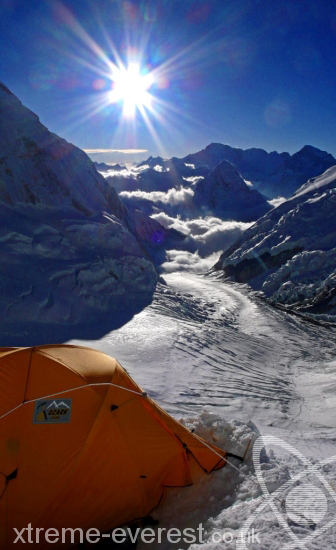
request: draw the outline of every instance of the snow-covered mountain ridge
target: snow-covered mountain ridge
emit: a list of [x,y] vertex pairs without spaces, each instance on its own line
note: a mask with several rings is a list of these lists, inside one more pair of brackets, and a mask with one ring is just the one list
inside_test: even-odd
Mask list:
[[[306,146],[292,156],[288,153],[268,153],[261,149],[236,149],[226,145],[213,143],[201,151],[180,159],[176,157],[169,159],[151,156],[136,166],[127,167],[123,170],[111,170],[103,173],[108,182],[115,186],[123,203],[132,211],[139,210],[164,224],[167,229],[171,228],[180,229],[189,236],[190,232],[185,226],[195,220],[207,218],[211,223],[215,218],[218,234],[222,231],[223,223],[249,223],[257,220],[273,207],[284,201],[283,197],[270,201],[257,190],[265,185],[270,196],[289,195],[309,179],[307,185],[311,185],[325,169],[331,170],[336,161],[331,155],[312,146]],[[182,250],[193,253],[197,251],[205,258],[206,252],[203,245],[200,249],[193,233],[192,239],[188,238],[183,241],[175,240],[173,251],[176,257],[176,250]],[[291,250],[286,244],[286,249],[277,260],[286,261],[298,250]],[[225,245],[220,243],[218,238],[218,243],[208,254],[223,250]],[[228,233],[226,230],[225,243],[230,244],[237,238],[236,234],[227,240]],[[272,269],[273,258],[269,258],[267,263]]]
[[[281,201],[280,197],[289,197],[306,181],[319,175],[329,168],[336,164],[336,159],[330,154],[308,144],[295,154],[273,152],[268,153],[262,149],[253,148],[245,150],[218,143],[212,143],[204,149],[181,158],[173,157],[169,159],[151,156],[137,165],[121,168],[110,167],[102,172],[112,186],[116,188],[123,203],[128,207],[141,210],[150,216],[158,214],[158,209],[171,217],[178,217],[185,220],[205,216],[214,216],[223,220],[255,221],[278,202],[272,201],[266,202],[265,196],[275,198]],[[171,195],[184,193],[187,200],[171,200]]]
[[107,210],[117,216],[121,216],[121,206],[114,193],[102,177],[98,174],[88,156],[81,150],[52,133],[40,123],[39,118],[31,111],[22,105],[16,97],[2,87],[0,91],[0,112],[1,122],[0,145],[1,150],[0,165],[0,175],[1,179],[0,196],[0,201],[10,205],[25,205],[30,204],[55,209],[70,209],[88,216]]
[[102,333],[119,323],[118,316],[132,313],[150,302],[157,280],[157,275],[143,244],[146,239],[150,241],[150,231],[157,232],[159,223],[149,219],[146,227],[149,233],[141,239],[136,230],[140,223],[139,219],[135,220],[121,203],[115,190],[96,170],[88,156],[81,150],[52,133],[40,123],[39,118],[22,104],[5,86],[0,85],[0,210],[1,290],[0,297],[3,333],[14,331],[20,325],[44,331],[47,325],[59,327],[53,334],[53,342],[58,339],[57,330],[64,327],[68,334],[81,334],[79,325],[96,326],[101,322],[107,323]]
[[287,152],[279,153],[275,151],[268,153],[264,149],[253,148],[245,150],[218,143],[212,143],[201,151],[188,155],[182,159],[186,163],[190,163],[196,166],[206,165],[211,169],[218,165],[223,159],[232,163],[244,179],[252,182],[259,191],[270,197],[284,196],[289,197],[295,192],[297,188],[309,179],[318,176],[336,164],[336,159],[330,154],[310,145],[306,145],[299,151],[291,155]]
[[[211,143],[202,150],[188,155],[182,158],[173,157],[169,159],[151,156],[137,165],[136,169],[141,170],[141,177],[138,182],[138,189],[147,191],[162,190],[180,185],[187,185],[187,178],[204,177],[224,160],[230,162],[244,179],[252,183],[257,190],[271,198],[275,198],[279,196],[289,197],[303,184],[308,180],[318,176],[336,164],[336,160],[331,154],[310,145],[306,145],[292,155],[287,152],[279,153],[275,151],[269,153],[259,148],[251,148],[245,150],[220,143]],[[160,172],[162,176],[157,176],[153,171]],[[117,174],[119,167],[113,171]]]
[[336,311],[336,223],[335,219],[336,199],[336,165],[320,176],[309,181],[291,198],[259,219],[251,228],[247,229],[237,241],[223,253],[215,266],[215,270],[223,270],[224,275],[240,282],[248,282],[255,289],[261,289],[271,302],[285,304],[303,313],[335,315]]

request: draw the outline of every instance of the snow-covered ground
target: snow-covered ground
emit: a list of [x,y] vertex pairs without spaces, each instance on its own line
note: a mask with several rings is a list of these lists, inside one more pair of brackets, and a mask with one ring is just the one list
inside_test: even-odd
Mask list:
[[[249,517],[265,502],[250,455],[242,466],[233,458],[232,463],[240,469],[240,474],[229,465],[190,488],[170,490],[156,513],[162,527],[195,527],[201,522],[205,530],[203,536],[208,548],[270,548],[278,550],[285,548],[336,548],[336,530],[332,525],[320,533],[319,529],[335,519],[336,459],[309,474],[309,462],[305,463],[304,456],[314,465],[336,454],[336,354],[335,329],[310,324],[272,308],[243,286],[227,283],[184,272],[164,275],[169,286],[160,285],[152,304],[132,319],[129,323],[98,341],[73,343],[92,346],[114,356],[157,402],[175,417],[182,418],[202,436],[231,452],[242,453],[249,439],[255,439],[259,434],[280,438],[284,443],[267,445],[267,456],[262,456],[260,471],[270,492],[279,490],[274,505],[284,520],[284,525],[268,504],[248,525]],[[321,503],[320,509],[312,513],[316,526],[290,521],[290,498],[294,499],[299,515],[317,501]],[[294,478],[304,474],[302,482],[309,486],[310,496],[298,501],[292,490],[297,483]],[[239,534],[244,525],[260,536],[254,540],[246,538],[245,546],[239,545]],[[187,544],[170,544],[166,541],[156,547],[164,549],[191,546]],[[218,532],[225,535],[226,542],[214,543]]]

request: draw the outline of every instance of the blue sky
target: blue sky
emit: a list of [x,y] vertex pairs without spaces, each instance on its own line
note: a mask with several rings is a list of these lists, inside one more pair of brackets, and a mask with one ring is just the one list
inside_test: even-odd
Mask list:
[[[307,143],[336,154],[335,136],[336,132],[335,99],[336,3],[323,0],[268,1],[264,0],[147,0],[141,1],[89,0],[3,0],[0,6],[0,79],[30,108],[35,112],[49,129],[84,149],[137,149],[146,151],[137,155],[121,153],[100,155],[97,159],[129,161],[153,155],[182,156],[205,147],[209,142],[220,142],[243,148],[256,147],[273,150],[294,152]],[[134,118],[124,118],[122,101],[114,103],[108,101],[111,85],[109,62],[116,63],[118,54],[125,65],[130,61],[138,62],[143,73],[159,75],[148,91],[153,96],[152,113],[145,108],[144,118],[138,109]]]

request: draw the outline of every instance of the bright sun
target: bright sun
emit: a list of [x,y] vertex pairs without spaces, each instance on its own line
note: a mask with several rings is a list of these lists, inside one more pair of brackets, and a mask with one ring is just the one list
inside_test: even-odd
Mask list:
[[130,63],[128,67],[116,70],[113,75],[113,88],[110,94],[110,100],[113,102],[123,101],[123,114],[126,116],[134,116],[137,106],[140,110],[143,107],[149,107],[151,102],[151,95],[148,91],[153,84],[154,80],[152,75],[149,73],[141,75],[139,63]]

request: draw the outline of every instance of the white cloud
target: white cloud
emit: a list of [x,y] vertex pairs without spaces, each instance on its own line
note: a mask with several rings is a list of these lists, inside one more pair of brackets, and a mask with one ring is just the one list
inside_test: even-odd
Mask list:
[[179,218],[174,218],[170,216],[164,212],[158,212],[160,213],[153,214],[151,217],[153,218],[166,228],[172,228],[177,230],[185,234],[185,235],[189,235],[190,233],[187,226],[185,221],[183,221]]
[[[157,205],[153,207],[154,213],[150,216],[168,229],[174,229],[184,234],[187,238],[175,245],[175,250],[167,251],[167,261],[162,265],[163,271],[187,270],[200,272],[205,271],[215,264],[220,253],[227,249],[230,245],[242,235],[243,231],[253,224],[234,221],[224,221],[219,218],[212,216],[192,218],[194,190],[190,187],[186,188],[180,187],[179,189],[171,188],[167,192],[157,191],[148,192],[139,190],[135,191],[120,191],[120,196],[129,199],[147,200]],[[183,220],[186,216],[190,217]]]
[[167,197],[165,202],[175,205],[181,203],[187,204],[191,204],[192,202],[192,198],[194,194],[194,191],[190,188],[182,188],[182,187],[179,189],[170,189],[166,194]]
[[174,218],[163,212],[160,212],[151,216],[165,227],[175,229],[183,233],[188,236],[181,245],[185,249],[191,251],[198,250],[200,256],[204,257],[210,254],[223,251],[241,236],[242,232],[253,224],[234,221],[224,221],[218,218],[213,217],[199,218],[188,220],[183,220],[179,218]]
[[183,177],[184,180],[194,185],[199,181],[204,179],[204,176],[190,176],[188,177]]
[[212,225],[207,231],[200,235],[193,235],[193,239],[198,245],[198,251],[202,256],[227,249],[234,241],[240,237],[243,231],[252,225],[251,223],[233,222],[224,222],[222,221],[216,225]]
[[117,171],[119,170],[110,169],[107,171],[102,171],[98,170],[105,178],[111,176],[113,177],[114,176],[131,177],[133,174],[134,173],[130,170],[126,168],[122,170]]
[[134,198],[147,200],[153,202],[161,202],[165,204],[177,205],[182,203],[187,204],[191,204],[194,191],[190,188],[182,188],[177,189],[173,188],[168,190],[167,192],[155,191],[149,192],[137,190],[138,191],[121,191],[120,196],[128,198]]
[[[162,266],[165,271],[184,270],[191,270],[199,272],[207,270],[217,261],[219,254],[225,250],[242,235],[243,231],[253,224],[234,221],[224,221],[219,218],[211,216],[192,218],[193,207],[192,198],[194,193],[192,188],[181,188],[177,189],[173,188],[166,192],[156,191],[121,191],[120,196],[130,199],[147,200],[155,204],[154,213],[150,216],[168,229],[174,229],[184,234],[187,238],[175,245],[175,250],[167,252],[168,260]],[[187,216],[187,219],[181,219]]]
[[97,170],[106,178],[110,176],[114,176],[131,177],[136,178],[137,174],[142,172],[145,171],[150,168],[149,165],[135,166],[125,163],[125,168],[122,170],[116,170],[112,167],[106,171]]
[[145,171],[151,167],[147,164],[146,165],[136,166],[131,168],[132,172],[136,173]]
[[88,154],[100,154],[115,153],[132,154],[136,154],[148,152],[148,150],[146,149],[84,149],[82,150]]
[[268,201],[269,204],[274,208],[285,202],[287,199],[283,197],[279,197]]
[[199,273],[204,272],[208,270],[215,264],[218,259],[218,253],[210,255],[205,258],[201,258],[198,253],[192,253],[187,251],[175,250],[171,250],[167,252],[167,256],[168,260],[161,265],[163,272],[169,273],[177,271],[190,271]]

